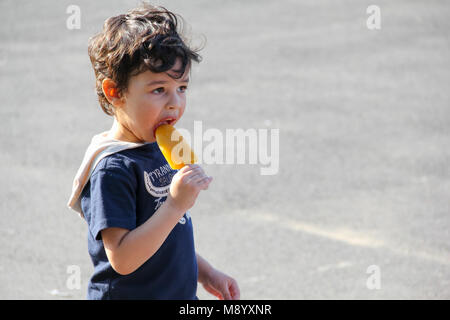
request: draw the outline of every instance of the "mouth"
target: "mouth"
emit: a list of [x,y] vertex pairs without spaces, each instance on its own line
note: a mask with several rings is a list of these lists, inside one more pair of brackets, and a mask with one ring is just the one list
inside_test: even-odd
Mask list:
[[166,117],[159,121],[155,127],[154,127],[153,131],[153,135],[156,140],[156,131],[159,126],[166,124],[173,125],[177,120],[176,118],[172,117]]

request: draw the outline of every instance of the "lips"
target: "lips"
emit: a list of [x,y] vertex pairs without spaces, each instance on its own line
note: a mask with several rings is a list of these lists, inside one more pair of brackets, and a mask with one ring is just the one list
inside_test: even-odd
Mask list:
[[168,124],[170,125],[174,124],[177,120],[176,118],[172,117],[168,117],[161,119],[154,128],[153,133],[153,135],[156,139],[156,137],[155,133],[158,127],[164,124]]

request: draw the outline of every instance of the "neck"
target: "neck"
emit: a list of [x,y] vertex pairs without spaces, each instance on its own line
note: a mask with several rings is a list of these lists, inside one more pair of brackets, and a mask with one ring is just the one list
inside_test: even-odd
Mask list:
[[118,121],[116,117],[114,117],[113,125],[112,126],[110,130],[109,129],[108,137],[116,140],[129,142],[138,143],[142,142],[143,141],[138,141],[134,135]]

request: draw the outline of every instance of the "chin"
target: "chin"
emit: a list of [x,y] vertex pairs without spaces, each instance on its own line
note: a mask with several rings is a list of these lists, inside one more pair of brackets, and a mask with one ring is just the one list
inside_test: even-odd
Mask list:
[[144,139],[143,143],[151,143],[156,142],[156,140],[153,136],[152,138],[150,135],[146,137],[144,137],[143,141]]
[[149,143],[157,142],[156,141],[156,137],[153,136],[151,132],[150,134],[147,134],[149,135],[142,137],[144,138],[144,142]]

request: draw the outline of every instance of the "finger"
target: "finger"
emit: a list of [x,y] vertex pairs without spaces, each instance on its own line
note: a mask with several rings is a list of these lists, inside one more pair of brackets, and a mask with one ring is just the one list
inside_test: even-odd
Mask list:
[[188,176],[194,174],[203,172],[201,168],[190,168],[187,166],[183,167],[182,169],[186,168],[181,174],[181,176]]
[[185,167],[189,167],[187,168],[192,169],[201,168],[200,165],[196,164],[186,164]]
[[202,189],[205,190],[207,190],[209,185],[211,182],[213,178],[211,177],[206,177],[198,181],[197,182],[196,184]]
[[193,172],[192,174],[186,175],[186,178],[184,178],[186,182],[187,183],[191,182],[195,183],[207,177],[203,172]]
[[240,298],[240,290],[236,282],[234,281],[230,284],[229,290],[233,300],[239,300]]
[[231,295],[229,291],[228,286],[226,286],[222,292],[222,297],[223,295],[224,300],[229,300],[233,299],[231,297]]
[[185,164],[180,170],[179,168],[179,172],[185,173],[196,170],[203,170],[201,166],[197,164]]
[[185,173],[186,173],[195,169],[197,167],[193,167],[192,165],[187,165],[183,166],[181,169],[180,168],[178,172]]
[[211,294],[217,297],[218,299],[223,300],[223,298],[219,291],[215,290],[215,289],[208,285],[204,285],[205,290],[209,292]]
[[199,173],[194,175],[193,174],[190,178],[194,183],[198,183],[205,180],[210,179],[212,179],[212,177],[208,176],[204,173]]
[[194,172],[192,169],[191,171],[183,173],[180,175],[179,179],[183,181],[183,183],[189,183],[192,179],[193,177],[198,175],[198,172]]
[[192,170],[191,168],[187,166],[183,166],[182,168],[178,170],[176,174],[180,176],[181,176],[187,173]]

